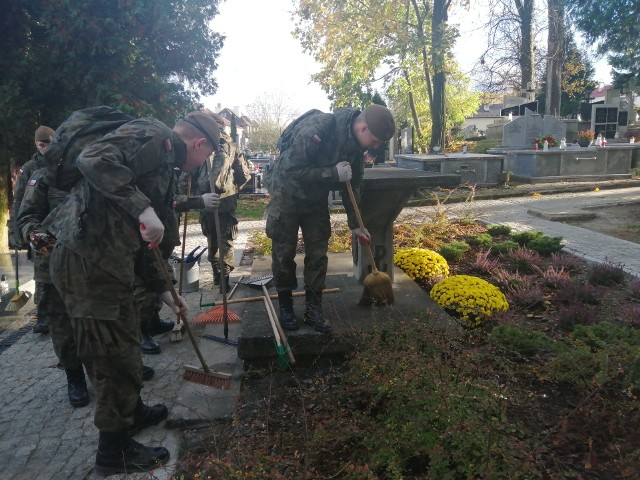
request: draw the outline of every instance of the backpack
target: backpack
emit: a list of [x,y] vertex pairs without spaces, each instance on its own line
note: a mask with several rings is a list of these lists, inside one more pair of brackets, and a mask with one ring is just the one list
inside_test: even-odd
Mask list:
[[85,147],[126,123],[134,119],[115,108],[106,106],[100,106],[74,111],[57,129],[53,139],[43,154],[45,163],[46,177],[49,185],[60,190],[69,191],[82,176],[76,164],[76,159]]
[[285,129],[282,133],[277,144],[277,148],[280,153],[287,149],[295,135],[298,126],[302,120],[317,114],[322,114],[323,112],[317,109],[311,109],[300,116],[290,123]]

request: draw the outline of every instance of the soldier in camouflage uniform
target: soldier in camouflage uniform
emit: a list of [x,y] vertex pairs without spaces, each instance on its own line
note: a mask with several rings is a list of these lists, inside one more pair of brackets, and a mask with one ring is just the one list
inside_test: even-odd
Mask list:
[[295,255],[299,228],[302,232],[305,248],[304,273],[305,295],[304,322],[319,332],[329,333],[331,328],[323,314],[321,300],[328,265],[327,248],[331,232],[328,205],[328,195],[331,190],[341,189],[349,226],[359,241],[368,243],[370,239],[368,232],[358,228],[352,205],[343,182],[351,181],[357,200],[364,172],[363,155],[365,150],[376,147],[394,135],[395,125],[392,114],[387,108],[372,104],[363,111],[349,108],[337,108],[333,114],[311,111],[294,121],[283,133],[279,142],[280,156],[268,174],[265,182],[271,196],[267,211],[266,235],[272,239],[272,268],[280,306],[279,320],[284,329],[293,330],[300,328],[293,309],[292,292],[297,286]]
[[[234,256],[233,243],[237,235],[238,220],[235,214],[240,189],[252,178],[247,160],[236,144],[224,130],[224,119],[220,115],[212,114],[217,120],[221,130],[220,144],[213,158],[213,176],[215,180],[215,193],[219,194],[220,202],[218,209],[223,246],[218,245],[213,209],[207,207],[207,196],[211,194],[209,178],[209,161],[205,162],[200,169],[181,176],[179,188],[179,195],[176,200],[176,211],[199,209],[200,213],[199,219],[203,235],[207,238],[208,246],[208,259],[212,266],[215,285],[219,285],[221,280],[226,282],[226,291],[230,291],[229,277],[234,268]],[[187,176],[191,176],[191,187],[193,195],[186,199],[187,183]],[[224,263],[224,272],[220,272],[218,255],[222,255]]]
[[[28,182],[35,171],[44,167],[44,162],[43,153],[50,143],[55,133],[54,130],[47,126],[41,125],[36,129],[34,141],[37,151],[20,169],[14,194],[12,210],[11,215],[12,221],[10,222],[11,230],[9,234],[10,246],[18,249],[25,248],[29,248],[29,243],[26,239],[22,237],[20,230],[15,224],[21,204]],[[33,328],[33,333],[47,334],[49,330],[46,320],[39,310],[39,301],[42,296],[45,285],[35,278],[36,285],[34,299],[38,309],[37,318],[36,323]],[[37,267],[34,264],[34,274]]]
[[100,433],[95,468],[101,474],[150,470],[168,461],[169,451],[162,447],[147,447],[134,441],[131,436],[144,428],[158,423],[168,416],[165,405],[145,406],[140,397],[142,379],[139,317],[135,309],[132,293],[137,277],[144,279],[148,288],[161,293],[161,299],[178,314],[187,312],[183,300],[175,304],[153,262],[149,262],[147,243],[161,244],[174,196],[174,166],[186,171],[199,167],[218,146],[219,130],[214,118],[204,112],[192,112],[170,129],[158,120],[151,118],[133,120],[84,148],[75,162],[83,176],[73,187],[65,202],[49,216],[42,226],[57,238],[50,260],[50,270],[54,284],[64,300],[73,328],[79,356],[96,391],[95,424]]

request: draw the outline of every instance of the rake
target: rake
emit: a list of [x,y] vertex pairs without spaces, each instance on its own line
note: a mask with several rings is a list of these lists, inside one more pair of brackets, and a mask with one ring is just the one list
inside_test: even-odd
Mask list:
[[264,300],[270,322],[276,338],[276,350],[278,354],[278,364],[281,365],[285,363],[284,353],[280,347],[284,344],[284,348],[291,364],[295,364],[295,359],[292,352],[283,329],[277,319],[277,315],[270,296],[266,287],[273,281],[273,275],[268,274],[263,276],[244,279],[237,282],[254,288],[260,288],[264,295]]
[[[181,314],[180,316],[191,342],[195,352],[202,366],[201,369],[194,366],[184,365],[185,371],[183,377],[185,380],[204,385],[222,389],[229,389],[231,382],[231,374],[212,371],[206,363],[185,315]],[[150,248],[153,250],[157,264],[158,269],[162,272],[164,279],[166,288],[170,291],[176,305],[181,305],[180,300],[172,283],[157,245],[150,244]]]
[[[219,324],[224,322],[224,311],[223,306],[219,306],[192,318],[192,324],[198,324],[196,325],[207,324]],[[229,323],[239,323],[243,320],[232,311],[228,311],[227,319]],[[239,284],[237,281],[236,283],[232,288],[227,298],[227,303],[241,303],[239,302],[231,302],[229,301],[233,295]],[[200,307],[207,306],[216,306],[215,302],[202,304],[202,295],[201,298]],[[244,278],[244,274],[240,279]]]

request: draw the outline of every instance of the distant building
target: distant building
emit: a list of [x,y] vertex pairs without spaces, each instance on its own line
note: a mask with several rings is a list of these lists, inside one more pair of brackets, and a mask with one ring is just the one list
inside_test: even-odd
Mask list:
[[500,113],[503,107],[503,103],[498,103],[494,104],[488,104],[482,105],[474,115],[465,119],[464,129],[465,137],[480,136],[485,136],[488,125],[493,124],[495,120],[502,118]]
[[232,120],[235,116],[237,137],[236,142],[241,149],[246,149],[249,145],[249,141],[253,128],[253,124],[248,116],[240,115],[239,107],[234,107],[234,109],[226,108],[222,109],[217,113],[225,119],[225,131],[231,135],[231,126]]

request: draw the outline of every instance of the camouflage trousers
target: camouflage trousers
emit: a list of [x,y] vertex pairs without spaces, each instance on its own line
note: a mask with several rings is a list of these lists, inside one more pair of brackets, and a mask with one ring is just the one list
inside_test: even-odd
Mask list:
[[266,235],[272,239],[272,271],[277,292],[294,290],[297,288],[296,267],[295,258],[298,239],[298,229],[302,231],[305,250],[303,277],[306,288],[321,290],[325,288],[325,282],[328,263],[327,251],[329,238],[331,233],[329,211],[326,203],[318,204],[308,204],[290,201],[279,209],[277,205],[272,211],[268,216],[266,224]]
[[51,256],[50,265],[53,282],[63,299],[70,317],[79,356],[96,393],[94,424],[101,431],[110,432],[124,430],[133,423],[133,415],[142,385],[142,360],[139,319],[134,304],[131,285],[126,285],[117,279],[63,246],[56,245]]
[[238,221],[233,213],[227,212],[219,212],[220,227],[221,231],[222,243],[221,247],[218,245],[214,215],[207,212],[201,216],[201,225],[202,233],[206,236],[208,245],[208,260],[211,262],[214,272],[219,272],[219,264],[218,255],[220,250],[225,266],[225,275],[229,275],[234,268],[234,247],[233,243],[237,236],[238,230]]
[[143,330],[149,326],[156,313],[160,311],[162,307],[162,302],[158,293],[150,290],[142,285],[136,285],[133,295],[134,297],[134,304],[137,310],[140,324]]
[[66,370],[76,370],[81,368],[82,364],[78,356],[77,347],[71,322],[66,310],[63,300],[54,285],[49,283],[39,282],[35,284],[41,286],[38,305],[38,316],[41,321],[45,321],[49,327],[51,338],[53,345],[54,351],[59,361]]

